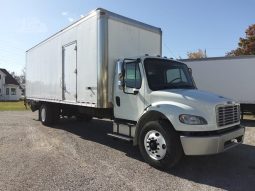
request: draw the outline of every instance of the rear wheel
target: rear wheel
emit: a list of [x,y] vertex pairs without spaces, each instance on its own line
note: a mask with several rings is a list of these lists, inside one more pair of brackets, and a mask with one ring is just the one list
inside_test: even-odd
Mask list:
[[42,104],[40,108],[39,115],[39,117],[43,125],[49,126],[54,124],[59,118],[59,110],[56,106],[52,104],[49,104],[45,103],[47,104]]
[[180,140],[179,136],[170,124],[165,121],[153,121],[146,123],[142,129],[139,138],[139,148],[142,155],[146,162],[155,167],[163,168],[168,169],[176,165],[183,155],[183,151]]

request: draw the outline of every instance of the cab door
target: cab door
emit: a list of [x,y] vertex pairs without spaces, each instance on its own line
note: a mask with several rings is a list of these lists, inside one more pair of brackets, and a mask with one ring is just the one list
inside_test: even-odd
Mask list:
[[[115,74],[114,93],[114,118],[132,121],[137,121],[143,112],[144,110],[144,95],[143,74],[141,68],[141,63],[134,61],[129,61],[125,62],[118,62],[116,68]],[[125,84],[121,84],[122,81]]]

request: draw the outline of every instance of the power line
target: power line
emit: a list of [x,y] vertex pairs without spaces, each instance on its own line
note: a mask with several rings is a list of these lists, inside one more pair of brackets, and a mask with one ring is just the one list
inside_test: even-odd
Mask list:
[[167,44],[163,42],[164,47],[168,50],[171,55],[176,59],[177,58],[173,52],[174,51],[170,51],[172,50],[166,45]]

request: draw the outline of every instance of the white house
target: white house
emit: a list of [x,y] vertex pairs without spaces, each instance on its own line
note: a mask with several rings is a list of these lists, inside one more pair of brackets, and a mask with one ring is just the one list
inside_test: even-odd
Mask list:
[[0,100],[3,101],[12,101],[19,100],[21,97],[22,92],[19,84],[16,79],[12,77],[12,76],[7,70],[0,68]]

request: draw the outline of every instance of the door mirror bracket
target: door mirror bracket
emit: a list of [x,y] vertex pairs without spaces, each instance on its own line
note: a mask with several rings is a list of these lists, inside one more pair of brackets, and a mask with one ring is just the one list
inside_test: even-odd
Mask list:
[[134,88],[133,90],[133,94],[136,95],[139,93],[139,89]]

